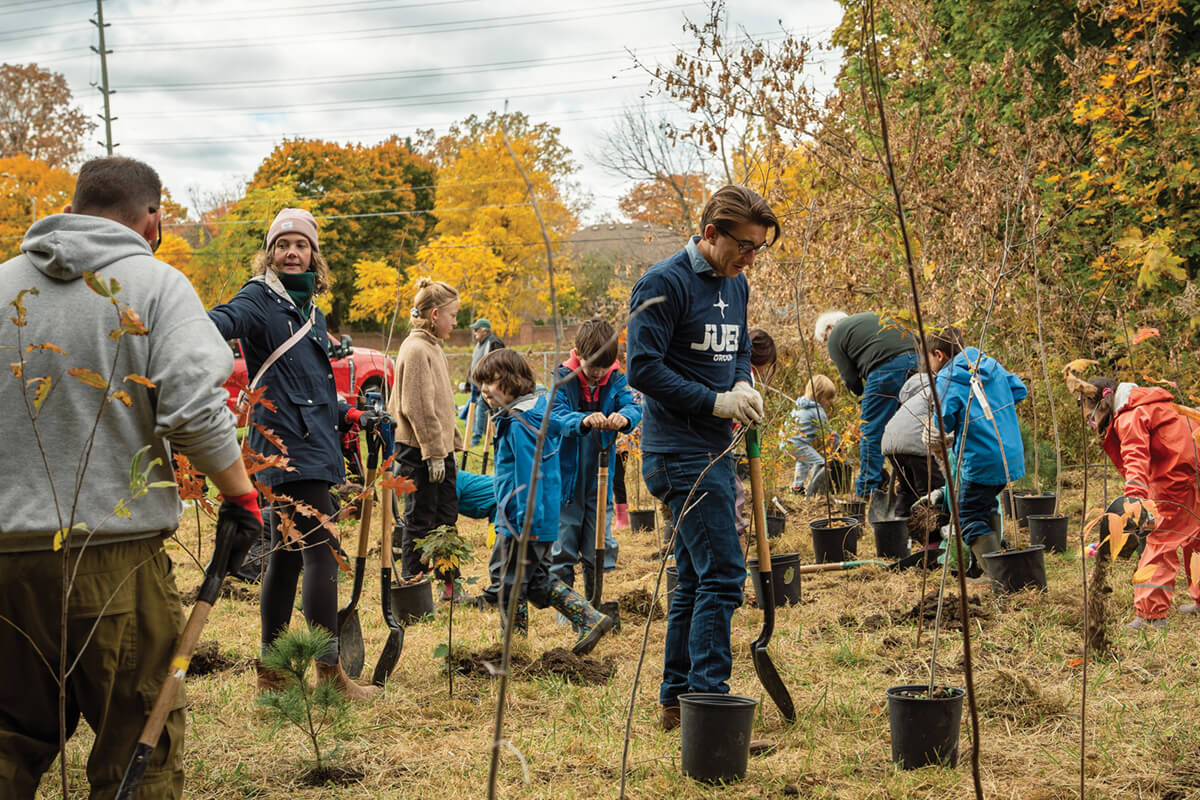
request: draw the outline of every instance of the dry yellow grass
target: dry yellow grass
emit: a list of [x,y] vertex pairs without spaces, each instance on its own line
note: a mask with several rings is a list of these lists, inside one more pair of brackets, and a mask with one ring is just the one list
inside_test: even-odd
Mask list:
[[[751,759],[747,780],[721,791],[680,777],[678,732],[664,733],[656,726],[656,700],[665,622],[652,622],[646,664],[634,709],[628,792],[630,798],[681,797],[941,798],[970,796],[969,729],[965,715],[960,767],[902,772],[891,766],[885,688],[927,680],[930,630],[917,645],[915,623],[892,623],[893,614],[911,609],[920,598],[921,574],[868,568],[806,578],[800,605],[779,610],[771,654],[797,705],[798,722],[787,726],[756,680],[748,650],[763,621],[758,610],[746,606],[735,614],[733,691],[761,700],[754,733],[779,745],[771,755]],[[366,773],[360,785],[304,789],[296,783],[308,747],[297,730],[274,730],[256,708],[250,662],[259,647],[257,605],[221,599],[204,635],[242,667],[190,680],[186,796],[194,798],[464,798],[485,796],[496,682],[457,676],[453,700],[432,651],[446,636],[446,605],[439,603],[437,619],[409,626],[399,665],[381,700],[353,706],[351,735],[341,743],[343,760]],[[971,621],[980,716],[982,780],[987,798],[1048,799],[1078,797],[1080,682],[1081,631],[1078,557],[1047,557],[1050,592],[996,599],[988,588],[972,589],[987,617]],[[1143,635],[1123,629],[1132,612],[1129,561],[1116,567],[1110,608],[1116,657],[1092,664],[1089,673],[1088,798],[1200,798],[1200,654],[1196,649],[1200,620],[1173,617],[1167,632]],[[642,635],[637,623],[627,618],[622,634],[604,639],[594,655],[618,660],[617,676],[605,687],[577,687],[547,678],[513,680],[505,733],[527,768],[509,751],[502,757],[501,798],[617,798],[624,720]],[[605,583],[609,599],[636,588],[653,590],[657,564],[645,558],[658,548],[655,536],[621,534],[621,564]],[[455,607],[455,643],[476,651],[498,640],[497,614]],[[569,646],[573,634],[548,611],[531,610],[531,635],[521,646],[533,657],[554,646]],[[372,559],[362,616],[369,672],[386,634],[377,609],[377,559]],[[798,504],[774,552],[812,553],[805,520],[825,515],[818,503]],[[961,637],[957,631],[943,635],[937,659],[939,682],[963,686]],[[72,778],[81,784],[90,735],[84,725],[67,751]],[[197,585],[201,571],[176,549],[181,590]],[[483,526],[466,525],[480,555],[468,574],[484,574]],[[192,546],[197,533],[189,515],[179,533]],[[869,535],[860,543],[860,554],[874,553]],[[40,797],[59,796],[48,780]],[[1074,493],[1064,505],[1080,507]]]

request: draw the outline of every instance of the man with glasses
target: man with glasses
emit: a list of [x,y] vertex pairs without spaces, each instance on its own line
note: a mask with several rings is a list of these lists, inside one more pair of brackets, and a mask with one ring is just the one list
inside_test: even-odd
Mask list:
[[725,186],[712,196],[703,210],[699,236],[693,236],[681,251],[651,267],[634,286],[630,303],[631,314],[652,298],[660,300],[630,317],[627,346],[629,383],[645,395],[642,442],[644,479],[651,493],[670,508],[676,527],[674,548],[679,581],[669,609],[663,678],[660,688],[660,722],[665,730],[679,725],[679,695],[688,692],[727,692],[731,669],[730,624],[734,610],[742,603],[745,566],[734,514],[735,484],[734,460],[729,451],[733,420],[747,426],[762,420],[762,396],[751,386],[750,341],[747,332],[748,283],[744,273],[757,254],[775,242],[780,234],[779,220],[761,196],[743,186]]

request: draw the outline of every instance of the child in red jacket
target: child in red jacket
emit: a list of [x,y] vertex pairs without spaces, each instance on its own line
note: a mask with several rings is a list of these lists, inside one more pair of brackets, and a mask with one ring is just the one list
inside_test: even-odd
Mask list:
[[1103,449],[1125,479],[1124,496],[1130,500],[1152,500],[1154,509],[1139,568],[1154,565],[1154,574],[1135,587],[1136,618],[1128,625],[1132,629],[1165,626],[1179,567],[1179,551],[1182,547],[1184,568],[1193,603],[1180,606],[1180,614],[1195,614],[1200,598],[1200,576],[1192,576],[1190,560],[1200,549],[1200,494],[1197,483],[1199,445],[1194,437],[1197,427],[1177,409],[1169,392],[1160,388],[1146,388],[1101,377],[1085,383],[1069,375],[1068,386],[1077,393],[1090,426],[1100,434]]

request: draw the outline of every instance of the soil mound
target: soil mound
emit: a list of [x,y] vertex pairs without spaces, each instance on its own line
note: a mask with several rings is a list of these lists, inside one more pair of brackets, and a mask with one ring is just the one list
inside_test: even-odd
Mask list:
[[218,642],[214,640],[201,641],[196,647],[188,666],[188,676],[203,676],[235,667],[238,661],[220,652]]
[[[502,646],[496,643],[476,652],[455,648],[452,660],[456,672],[461,675],[477,677],[498,677],[502,659]],[[529,664],[529,659],[514,647],[510,653],[510,663],[515,672]]]
[[300,777],[299,782],[302,786],[318,787],[327,785],[346,786],[362,781],[366,774],[361,770],[356,768],[338,765],[331,765],[312,769],[306,772]]
[[[938,596],[937,591],[932,591],[910,610],[899,616],[898,621],[914,621],[923,616],[924,620],[930,623],[934,622],[937,616]],[[961,605],[959,597],[956,593],[946,592],[942,608],[942,626],[948,629],[962,627]],[[968,596],[969,615],[973,618],[986,619],[990,618],[990,612],[984,608],[978,597]]]
[[570,683],[581,685],[595,685],[607,683],[616,673],[616,664],[613,658],[608,658],[602,661],[580,657],[563,648],[555,648],[548,651],[535,661],[524,668],[523,673],[528,676],[547,675],[555,675]]
[[645,619],[649,616],[656,621],[665,617],[661,603],[653,601],[651,593],[643,588],[637,588],[621,595],[618,599],[618,607],[620,611],[631,617]]

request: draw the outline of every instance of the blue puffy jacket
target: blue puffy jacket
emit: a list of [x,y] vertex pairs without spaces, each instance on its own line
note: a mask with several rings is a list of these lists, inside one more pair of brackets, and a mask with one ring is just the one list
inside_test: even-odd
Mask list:
[[[496,530],[514,539],[520,536],[526,515],[529,484],[532,475],[537,434],[547,410],[547,397],[530,395],[517,399],[510,412],[496,415],[494,444],[495,450],[495,490],[497,502]],[[531,539],[537,541],[553,541],[557,539],[561,488],[559,461],[560,427],[552,417],[542,452],[536,503],[532,511],[534,515],[530,530]]]
[[[1014,405],[1027,397],[1027,389],[1020,378],[1003,368],[995,359],[981,353],[977,348],[969,347],[962,351],[937,374],[937,387],[944,427],[956,436],[955,450],[963,450],[962,479],[976,484],[998,485],[1019,480],[1024,474],[1024,451]],[[987,402],[982,402],[978,390],[970,401],[969,424],[966,423],[966,413],[974,379]]]
[[801,395],[795,402],[795,407],[790,414],[792,423],[799,431],[787,441],[794,447],[806,445],[820,451],[818,444],[822,436],[827,437],[826,449],[830,451],[836,448],[841,438],[834,432],[823,407],[813,399]]

